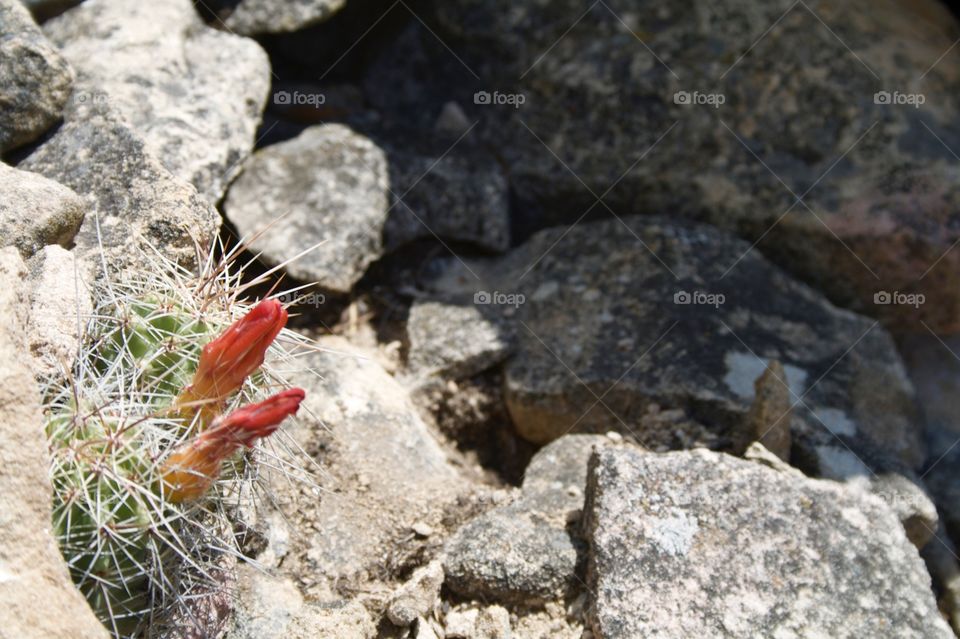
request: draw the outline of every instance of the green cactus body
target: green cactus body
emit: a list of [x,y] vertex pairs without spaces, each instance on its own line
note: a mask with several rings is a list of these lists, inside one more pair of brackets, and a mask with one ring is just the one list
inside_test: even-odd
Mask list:
[[[73,369],[60,379],[47,380],[43,399],[53,492],[53,528],[73,580],[109,631],[118,639],[164,635],[171,628],[197,623],[191,605],[195,597],[223,591],[223,562],[242,554],[234,530],[235,498],[253,488],[259,471],[249,462],[267,453],[294,471],[287,473],[310,481],[310,473],[295,467],[293,451],[258,448],[258,453],[233,456],[222,464],[219,477],[199,502],[175,503],[165,496],[162,468],[173,452],[207,428],[196,410],[177,408],[177,399],[194,377],[202,349],[249,309],[235,300],[244,288],[240,281],[243,267],[234,268],[235,253],[227,253],[218,261],[207,254],[196,274],[156,254],[156,269],[148,269],[127,280],[102,282]],[[262,399],[284,383],[271,371],[261,370],[247,376],[241,388],[215,409],[227,411]],[[274,342],[269,348],[283,361],[295,355],[291,350]],[[306,340],[284,330],[287,344],[306,344]],[[205,636],[204,628],[193,628],[193,635]]]

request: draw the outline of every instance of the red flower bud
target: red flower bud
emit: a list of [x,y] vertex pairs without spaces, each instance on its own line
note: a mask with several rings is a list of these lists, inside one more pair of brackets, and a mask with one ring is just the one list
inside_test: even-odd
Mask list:
[[285,325],[288,316],[287,312],[277,300],[269,299],[261,302],[202,349],[198,366],[191,383],[181,394],[174,404],[181,408],[191,408],[202,412],[202,422],[208,422],[219,413],[226,398],[233,392],[240,388],[247,377],[262,365],[267,349]]
[[296,414],[305,394],[302,389],[292,388],[277,394],[259,403],[243,407],[215,421],[212,427],[178,448],[163,464],[161,472],[164,493],[169,501],[176,503],[197,499],[206,492],[219,475],[222,462],[242,446],[251,447],[257,439],[266,437],[273,433],[286,416]]

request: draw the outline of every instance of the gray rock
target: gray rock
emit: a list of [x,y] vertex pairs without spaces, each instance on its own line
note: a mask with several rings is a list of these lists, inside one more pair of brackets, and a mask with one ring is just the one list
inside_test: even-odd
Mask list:
[[[421,544],[409,531],[414,523],[439,524],[442,514],[467,487],[447,459],[446,454],[420,419],[405,390],[366,353],[337,338],[324,338],[317,342],[317,350],[296,363],[297,371],[289,380],[307,391],[297,425],[286,433],[300,446],[316,454],[325,472],[316,478],[317,494],[282,474],[267,478],[273,504],[264,503],[258,515],[269,527],[263,537],[279,541],[282,548],[270,548],[258,560],[269,565],[282,565],[284,573],[303,582],[344,585],[373,574],[389,580],[399,568],[385,558],[404,555],[404,538],[410,541],[414,550]],[[297,534],[282,535],[268,530],[277,525],[287,525]]]
[[[947,250],[958,237],[955,212],[960,201],[960,171],[952,150],[960,145],[957,100],[959,58],[942,57],[956,39],[957,21],[941,3],[929,0],[914,3],[820,0],[797,4],[786,0],[748,4],[735,0],[705,4],[687,0],[667,6],[648,0],[620,7],[604,4],[456,0],[434,4],[433,29],[479,79],[478,83],[457,61],[449,76],[424,80],[427,89],[447,83],[446,97],[470,105],[469,118],[483,120],[475,133],[502,154],[517,199],[518,225],[531,230],[592,215],[663,212],[709,220],[757,241],[768,257],[829,292],[829,297],[861,312],[882,316],[906,329],[923,332],[920,318],[933,328],[956,331],[960,317],[959,252]],[[928,301],[918,309],[906,304],[874,305],[875,292],[924,292]],[[476,90],[524,97],[522,105],[471,100]],[[882,103],[874,94],[884,91],[894,100],[922,94],[923,105]],[[452,56],[441,47],[433,47],[431,60],[438,66]]]
[[391,597],[387,609],[387,616],[393,624],[403,627],[413,624],[417,619],[430,616],[439,603],[440,591],[444,578],[443,565],[438,561],[432,561],[426,565],[416,570],[408,581],[401,586]]
[[189,263],[195,259],[195,244],[208,242],[219,228],[220,218],[216,210],[198,194],[194,187],[171,174],[149,151],[142,139],[123,118],[107,104],[82,99],[83,95],[75,95],[68,104],[63,127],[19,164],[18,168],[36,172],[71,188],[85,199],[87,213],[75,241],[78,255],[97,267],[101,262],[101,246],[109,267],[122,268],[143,263],[143,253],[157,251],[181,263]]
[[906,335],[900,342],[900,351],[904,359],[909,375],[916,390],[917,400],[925,421],[930,460],[934,460],[949,451],[960,438],[960,350],[960,336],[936,336],[928,333],[924,335]]
[[5,246],[12,245],[17,247],[24,258],[28,258],[48,244],[69,245],[80,226],[85,214],[83,202],[72,190],[42,176],[13,168],[0,162],[0,238]]
[[908,469],[884,467],[883,461],[855,454],[851,449],[842,446],[822,445],[816,447],[817,476],[841,482],[853,490],[871,493],[882,499],[897,515],[908,537],[918,548],[922,548],[930,541],[938,524],[937,508],[916,476]]
[[[506,402],[519,434],[532,442],[547,442],[571,430],[593,432],[619,431],[650,447],[691,447],[699,441],[715,446],[743,423],[755,396],[754,382],[774,359],[783,363],[795,418],[794,445],[809,448],[813,444],[862,439],[915,467],[925,459],[910,383],[890,336],[872,320],[836,308],[818,293],[790,278],[741,241],[712,227],[637,216],[542,231],[501,259],[468,263],[481,281],[467,276],[466,283],[492,292],[488,312],[511,312],[518,346],[504,368]],[[665,419],[666,409],[679,410],[681,420]],[[740,259],[738,267],[724,276],[729,265]]]
[[293,581],[287,578],[262,573],[249,566],[244,566],[239,570],[238,601],[232,629],[229,636],[235,639],[313,639],[317,637],[335,637],[345,639],[372,639],[377,636],[376,626],[367,610],[357,601],[334,599],[318,602],[307,602]]
[[49,465],[38,390],[28,365],[30,358],[26,351],[27,297],[21,285],[27,276],[27,269],[15,248],[0,249],[0,355],[4,363],[0,370],[0,422],[3,432],[0,442],[0,603],[0,625],[5,636],[53,639],[69,636],[85,639],[105,639],[108,635],[71,581],[56,542],[51,533],[51,491],[47,471]]
[[71,371],[79,351],[81,334],[93,313],[92,297],[90,288],[73,253],[59,246],[47,246],[39,252],[28,263],[29,311],[28,346],[33,359],[33,370],[38,380],[48,382]]
[[225,202],[226,215],[236,226],[241,235],[253,237],[250,247],[273,265],[289,260],[319,243],[324,243],[286,266],[285,271],[297,279],[316,282],[326,289],[346,293],[363,274],[367,266],[381,255],[383,226],[387,215],[388,172],[385,154],[370,140],[339,124],[311,126],[297,137],[257,151],[249,161],[243,173],[232,186]]
[[225,25],[229,30],[246,35],[289,32],[305,28],[328,19],[343,7],[347,0],[242,0],[227,19]]
[[944,456],[934,461],[926,472],[924,478],[937,504],[940,508],[945,523],[955,542],[960,539],[960,445]]
[[908,542],[892,511],[878,499],[854,493],[828,482],[798,479],[751,462],[704,450],[662,454],[619,449],[598,451],[592,459],[585,508],[585,529],[590,546],[588,584],[595,598],[589,614],[593,632],[598,639],[708,636],[743,637],[856,636],[949,637],[953,634],[936,609],[928,575],[915,548]]
[[579,540],[571,536],[567,526],[577,517],[582,506],[587,462],[594,447],[608,444],[609,440],[603,436],[571,435],[560,439],[538,451],[528,467],[521,491],[514,502],[487,512],[464,525],[449,539],[445,549],[444,566],[447,587],[463,596],[510,603],[536,604],[559,598],[575,587]]
[[145,3],[134,0],[90,0],[45,24],[43,29],[77,71],[79,78],[76,91],[89,100],[108,101],[143,139],[147,150],[158,158],[171,173],[193,184],[213,205],[217,203],[253,148],[255,134],[270,85],[270,65],[266,54],[255,41],[204,26],[190,0]]
[[34,140],[52,126],[60,117],[65,103],[70,95],[74,74],[67,62],[46,39],[23,4],[17,0],[0,0],[0,151],[5,151]]
[[500,252],[506,250],[510,243],[508,185],[502,170],[492,155],[473,150],[455,148],[437,157],[393,149],[388,151],[390,166],[391,211],[384,229],[384,243],[389,250],[416,239],[425,238],[471,243],[482,248]]
[[435,301],[416,302],[410,309],[406,325],[409,348],[407,362],[409,373],[418,383],[427,383],[431,380],[444,379],[459,379],[472,376],[500,362],[508,356],[510,346],[509,340],[504,338],[504,331],[483,316],[478,306],[461,306]]

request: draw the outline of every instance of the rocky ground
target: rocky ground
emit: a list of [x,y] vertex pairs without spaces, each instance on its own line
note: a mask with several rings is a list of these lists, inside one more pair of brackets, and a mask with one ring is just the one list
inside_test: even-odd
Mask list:
[[149,268],[141,256],[153,251],[190,267],[196,242],[243,240],[256,268],[303,290],[288,299],[294,327],[317,341],[318,349],[288,373],[307,392],[306,409],[286,434],[318,472],[316,485],[275,476],[269,495],[244,514],[244,561],[229,574],[225,604],[177,636],[235,638],[600,639],[652,637],[953,637],[960,623],[960,239],[960,20],[938,0],[597,1],[405,0],[165,0],[0,0],[0,378],[0,636],[107,637],[72,585],[51,533],[38,385],[69,368],[98,286],[111,273]]

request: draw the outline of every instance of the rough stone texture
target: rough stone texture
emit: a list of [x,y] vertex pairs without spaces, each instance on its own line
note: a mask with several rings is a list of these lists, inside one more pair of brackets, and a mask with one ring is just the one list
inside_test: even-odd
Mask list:
[[500,362],[508,356],[510,345],[502,330],[484,316],[480,307],[473,305],[461,306],[434,301],[416,302],[410,309],[406,325],[407,337],[409,344],[407,363],[409,374],[421,384],[437,379],[460,379],[474,375]]
[[623,449],[599,451],[591,461],[584,526],[590,546],[588,582],[596,597],[589,615],[597,639],[707,636],[743,637],[850,636],[950,637],[952,633],[937,611],[928,575],[915,548],[907,541],[894,515],[880,500],[816,480],[801,481],[758,464],[703,450],[658,455]]
[[68,637],[107,639],[107,632],[97,620],[71,581],[56,542],[50,532],[51,510],[51,492],[46,470],[48,466],[38,391],[31,372],[25,364],[30,361],[25,349],[25,331],[28,303],[21,284],[27,275],[26,268],[15,248],[0,249],[0,357],[4,363],[0,370],[0,422],[3,432],[0,443],[0,589],[0,627],[4,636],[49,639]]
[[0,162],[0,241],[6,246],[12,245],[17,247],[24,258],[28,258],[48,244],[58,244],[68,246],[79,228],[85,213],[83,202],[72,190],[42,176],[13,168]]
[[458,530],[447,543],[444,561],[447,587],[462,595],[493,601],[534,604],[559,598],[575,587],[579,540],[568,531],[569,524],[578,517],[582,505],[587,462],[594,447],[609,444],[608,438],[592,435],[572,435],[560,439],[539,451],[530,462],[519,496],[513,503],[498,507],[472,520]]
[[416,523],[438,527],[444,511],[467,487],[447,460],[446,455],[417,414],[404,389],[366,353],[337,338],[325,338],[318,341],[318,351],[295,363],[299,371],[289,375],[290,382],[307,390],[297,424],[286,433],[320,462],[325,472],[316,478],[317,492],[282,475],[268,478],[275,506],[264,503],[259,514],[270,546],[257,560],[267,565],[282,565],[284,572],[307,584],[335,584],[339,587],[372,579],[395,580],[408,550],[415,551],[419,543],[409,531]]
[[328,19],[343,7],[347,0],[242,0],[226,20],[225,25],[229,30],[246,35],[289,32],[305,28]]
[[31,141],[50,128],[59,118],[71,91],[74,75],[69,65],[51,43],[46,40],[27,9],[17,0],[0,0],[0,151],[5,151]]
[[349,602],[341,599],[322,602],[306,601],[292,580],[262,573],[251,567],[245,566],[240,569],[237,612],[229,636],[233,639],[313,639],[319,637],[334,637],[345,639],[372,639],[377,636],[375,624],[367,610],[357,601]]
[[501,168],[492,156],[478,150],[463,150],[458,146],[452,150],[442,149],[443,154],[436,156],[407,152],[394,148],[388,149],[390,169],[391,211],[384,229],[384,242],[387,249],[392,249],[418,238],[427,238],[470,243],[492,251],[505,251],[510,243],[508,185]]
[[387,608],[387,616],[394,625],[401,626],[409,626],[419,618],[430,616],[439,603],[440,591],[444,578],[443,565],[438,561],[433,561],[416,570],[408,581],[404,584],[392,595]]
[[48,381],[71,370],[79,349],[81,332],[93,313],[92,299],[89,283],[85,280],[73,253],[59,246],[47,246],[28,262],[29,312],[28,343],[30,352],[34,359],[32,368],[38,380]]
[[81,99],[83,95],[75,94],[67,106],[64,125],[20,164],[19,168],[39,173],[71,188],[85,199],[87,214],[75,239],[77,255],[96,267],[101,264],[100,243],[109,266],[119,268],[141,264],[143,253],[157,251],[184,264],[195,259],[195,242],[207,242],[215,234],[220,222],[219,214],[191,185],[171,174],[149,151],[141,138],[109,104]]
[[894,512],[900,520],[909,539],[919,548],[924,547],[934,534],[938,524],[938,516],[936,507],[918,478],[908,469],[886,466],[884,460],[856,454],[848,448],[838,445],[821,445],[816,447],[816,476],[842,482],[851,489],[871,493],[882,499]]
[[[505,397],[518,433],[531,441],[544,443],[568,431],[620,431],[651,447],[692,447],[688,439],[728,436],[741,425],[754,398],[754,383],[772,359],[782,362],[794,398],[794,445],[864,439],[913,467],[923,462],[925,453],[913,403],[913,390],[889,335],[872,320],[835,308],[825,298],[781,272],[746,244],[713,227],[635,216],[542,231],[501,259],[469,261],[469,267],[480,279],[461,272],[464,305],[479,289],[517,296],[518,306],[490,304],[487,312],[512,312],[518,346],[506,365]],[[660,419],[663,409],[679,409],[688,423],[682,426]],[[695,303],[710,300],[707,295],[723,295],[722,304]],[[737,268],[722,276],[739,259]]]
[[[957,330],[960,304],[956,272],[960,255],[953,251],[920,281],[919,277],[956,241],[960,169],[953,154],[960,143],[957,109],[960,61],[943,55],[956,40],[957,22],[937,1],[872,0],[746,3],[733,0],[705,4],[684,0],[665,8],[659,1],[645,0],[624,7],[603,3],[456,0],[434,3],[431,30],[418,30],[419,50],[401,42],[383,56],[393,62],[396,84],[372,93],[377,106],[435,115],[439,105],[452,100],[466,106],[469,120],[481,120],[472,136],[497,149],[508,170],[520,234],[589,217],[662,212],[712,221],[753,240],[763,237],[760,248],[772,259],[828,292],[832,300],[899,323],[900,328],[923,332],[920,318],[935,328]],[[909,305],[873,305],[876,291],[923,291],[929,301],[917,311]],[[923,106],[878,104],[873,96],[878,92],[925,95]],[[676,103],[678,91],[702,97],[723,95],[722,106]],[[521,105],[475,101],[477,91],[525,98]]]
[[273,265],[289,259],[323,241],[322,245],[285,267],[288,274],[301,280],[318,282],[325,289],[346,293],[362,275],[367,266],[381,255],[383,226],[387,215],[388,172],[385,154],[370,140],[339,124],[311,126],[293,139],[264,148],[253,155],[239,179],[232,186],[225,202],[225,211],[241,235],[248,236],[264,231],[250,243],[252,249]]
[[57,44],[80,77],[75,90],[86,99],[108,101],[144,140],[147,150],[156,156],[171,173],[189,182],[213,205],[220,199],[252,149],[257,128],[270,85],[270,65],[266,54],[255,41],[204,26],[191,1],[142,2],[138,0],[90,0],[43,25],[45,33]]
[[744,435],[745,444],[756,441],[784,461],[789,461],[791,445],[790,428],[792,420],[792,403],[797,400],[791,396],[786,374],[781,363],[775,360],[770,362],[765,370],[754,383],[755,395],[745,420]]
[[946,525],[955,542],[960,540],[960,445],[934,463],[928,470],[925,476],[925,480],[936,502],[940,508]]

